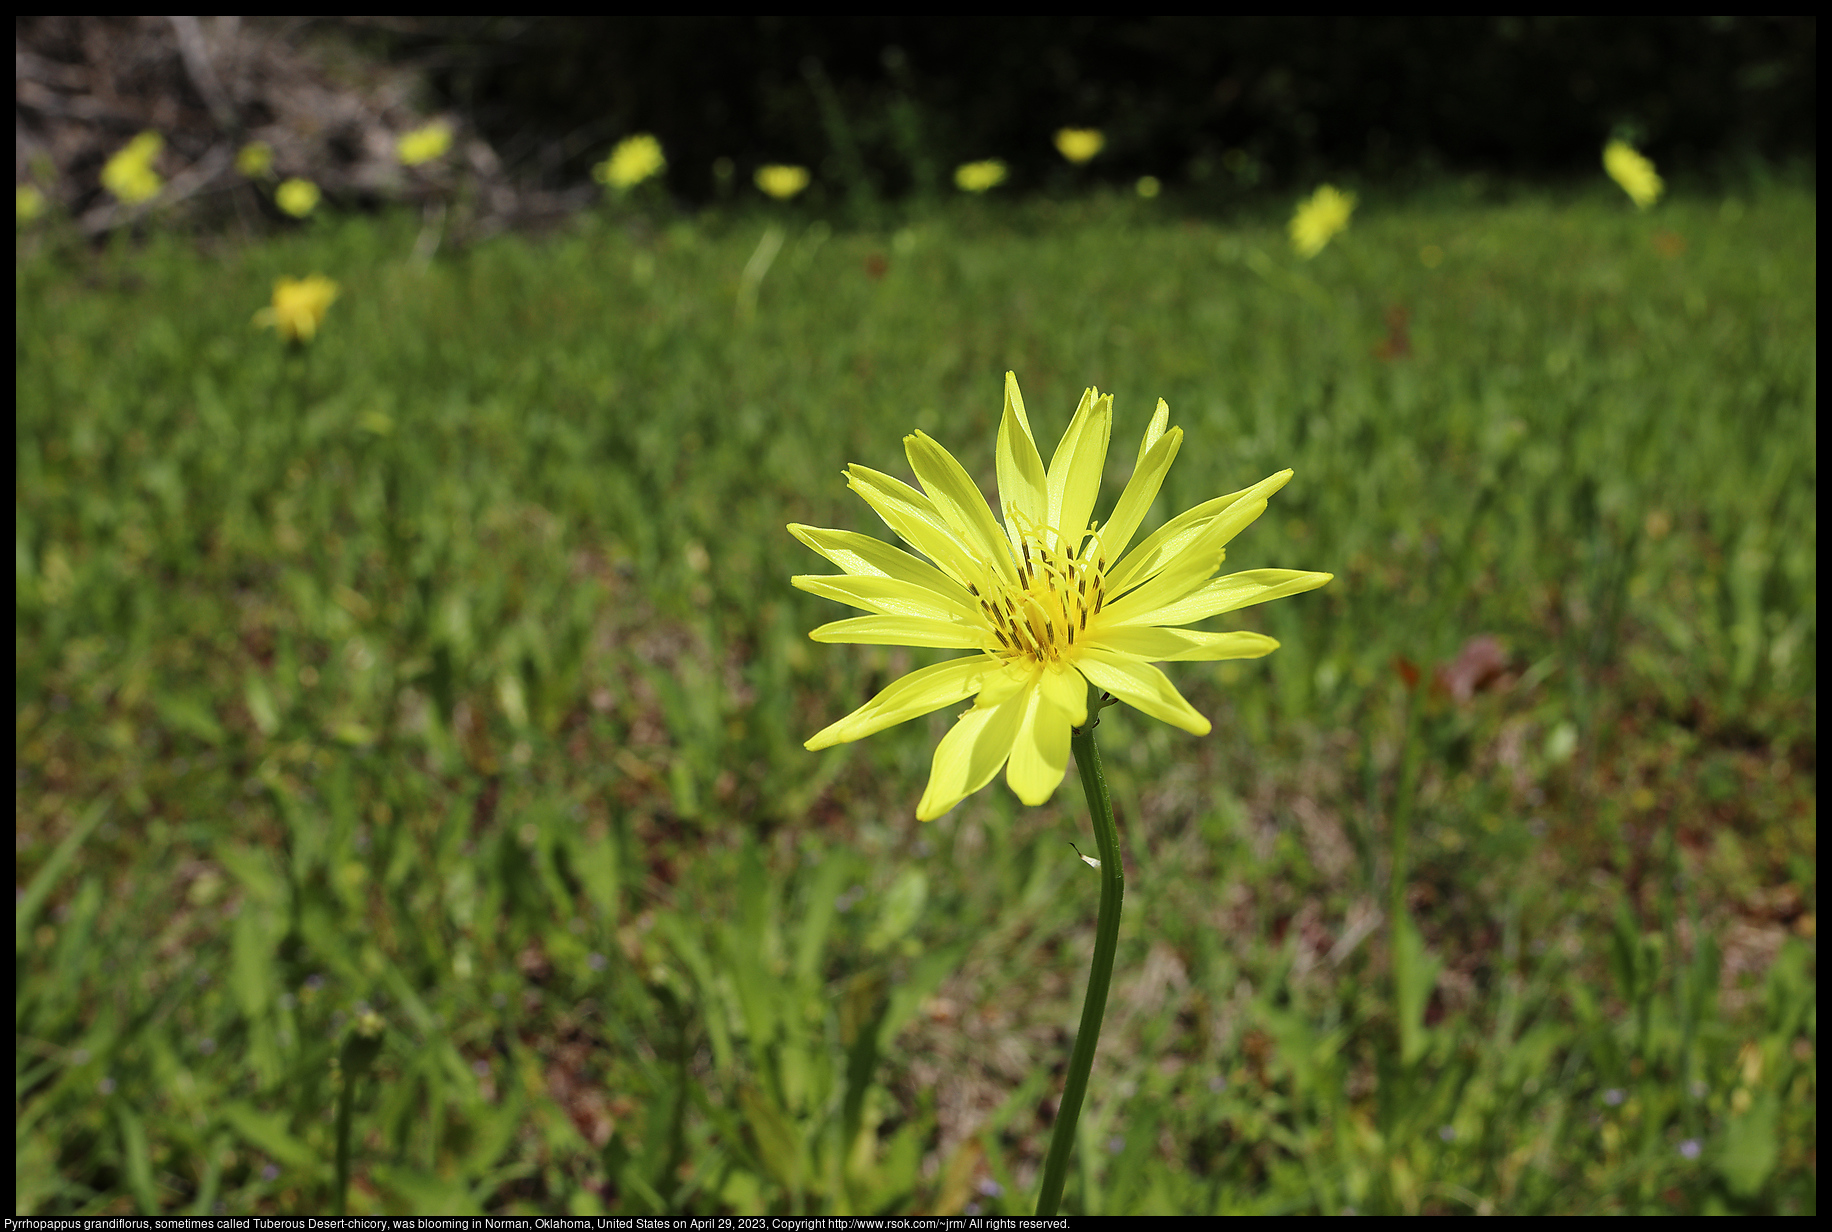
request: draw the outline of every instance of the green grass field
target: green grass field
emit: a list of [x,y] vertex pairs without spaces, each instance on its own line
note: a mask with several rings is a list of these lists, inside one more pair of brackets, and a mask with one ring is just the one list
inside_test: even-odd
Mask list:
[[[1046,452],[1089,383],[1116,394],[1110,503],[1158,396],[1188,436],[1148,524],[1290,465],[1297,477],[1230,550],[1228,566],[1332,570],[1330,587],[1207,625],[1264,630],[1284,645],[1264,661],[1166,666],[1215,731],[1201,740],[1120,707],[1099,728],[1130,863],[1119,961],[1066,1212],[1812,1212],[1816,1205],[1816,197],[1784,185],[1735,200],[1678,197],[1640,215],[1616,192],[1365,201],[1350,230],[1310,263],[1293,259],[1278,216],[1219,223],[1115,198],[995,209],[971,202],[874,235],[762,212],[675,222],[598,216],[551,237],[502,236],[415,259],[416,220],[334,218],[266,242],[151,237],[94,253],[22,236],[16,267],[16,1208],[23,1213],[328,1213],[344,1046],[364,1010],[387,1024],[373,1071],[354,1085],[353,1213],[1029,1213],[1086,971],[1098,891],[1077,778],[1032,810],[997,782],[934,824],[913,817],[948,711],[821,754],[800,742],[933,652],[811,644],[806,631],[845,612],[787,583],[826,566],[783,529],[791,520],[890,535],[839,476],[849,461],[905,475],[901,436],[922,427],[991,489],[1003,372],[1015,369]],[[249,324],[278,276],[313,273],[343,286],[314,344],[293,351]]]

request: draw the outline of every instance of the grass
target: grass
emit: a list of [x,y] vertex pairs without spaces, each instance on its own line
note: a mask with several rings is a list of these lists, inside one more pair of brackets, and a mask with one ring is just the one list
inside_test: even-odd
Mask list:
[[[24,237],[16,264],[17,1203],[21,1213],[328,1212],[339,1092],[355,1082],[352,1212],[1028,1212],[1086,972],[1098,884],[1067,845],[1088,835],[1073,775],[1049,805],[1023,810],[999,783],[927,827],[912,817],[946,713],[817,755],[799,744],[927,653],[810,644],[805,631],[842,613],[786,584],[820,564],[783,530],[790,520],[888,534],[838,477],[848,461],[903,473],[899,437],[923,427],[991,488],[1001,373],[1016,369],[1040,437],[1054,440],[1086,383],[1117,395],[1110,502],[1157,396],[1189,434],[1153,519],[1292,465],[1298,476],[1232,549],[1228,564],[1333,570],[1329,588],[1239,615],[1284,644],[1265,661],[1169,668],[1216,731],[1199,740],[1117,707],[1099,729],[1131,868],[1118,968],[1065,1212],[1813,1212],[1816,1204],[1816,219],[1813,193],[1775,186],[1748,200],[1674,199],[1641,216],[1614,195],[1372,202],[1314,262],[1292,260],[1278,220],[1190,221],[1118,201],[946,210],[882,235],[757,213],[666,223],[596,217],[550,238],[500,237],[423,261],[404,219],[337,219],[257,244],[153,236],[91,254]],[[248,324],[277,276],[316,272],[343,284],[317,341],[293,352]],[[364,1010],[387,1024],[372,1070],[340,1066]]]

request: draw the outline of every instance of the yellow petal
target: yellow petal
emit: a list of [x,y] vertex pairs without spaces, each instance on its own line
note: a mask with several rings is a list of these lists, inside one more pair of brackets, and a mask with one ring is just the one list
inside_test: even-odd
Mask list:
[[816,750],[859,739],[973,695],[990,668],[996,668],[996,662],[984,656],[974,656],[938,664],[912,672],[891,683],[862,707],[816,734],[804,744],[807,749]]
[[1244,489],[1202,503],[1169,520],[1131,552],[1107,574],[1106,591],[1110,597],[1117,596],[1147,580],[1194,539],[1213,518],[1243,496]]
[[1156,575],[1118,600],[1107,603],[1102,623],[1120,624],[1136,623],[1138,612],[1155,609],[1181,598],[1205,583],[1219,567],[1224,557],[1223,546],[1266,510],[1266,501],[1242,499],[1212,519],[1199,535],[1163,566]]
[[933,620],[971,622],[980,618],[977,609],[948,599],[927,588],[893,578],[817,575],[800,575],[791,578],[792,584],[801,590],[869,611],[896,616],[910,616]]
[[1169,410],[1166,400],[1159,398],[1153,416],[1142,439],[1135,470],[1144,466],[1145,460],[1152,448],[1167,430]]
[[1109,518],[1099,532],[1100,551],[1107,561],[1118,561],[1156,497],[1166,474],[1180,447],[1183,431],[1178,428],[1161,437],[1139,463]]
[[970,607],[974,606],[971,596],[941,570],[893,545],[871,537],[853,532],[790,524],[787,529],[804,543],[849,574],[860,576],[882,576],[894,578],[927,588]]
[[1000,705],[1019,692],[1034,687],[1041,669],[1033,661],[1026,659],[1016,659],[1007,663],[1004,667],[988,672],[983,681],[975,705],[982,708]]
[[848,467],[846,474],[848,485],[864,499],[892,530],[963,585],[979,577],[982,571],[966,544],[957,539],[949,525],[926,496],[891,476],[855,464]]
[[1010,537],[1015,545],[1025,530],[1044,525],[1048,515],[1046,473],[1032,434],[1014,372],[1006,374],[1005,403],[997,444],[997,472],[1002,514]]
[[1039,681],[1040,689],[1048,700],[1065,714],[1072,725],[1079,726],[1087,720],[1088,687],[1086,679],[1073,667],[1054,662],[1045,668]]
[[1260,633],[1241,631],[1214,633],[1177,629],[1131,626],[1116,628],[1103,628],[1098,635],[1089,637],[1088,645],[1153,662],[1217,660],[1262,657],[1278,648],[1279,642]]
[[1007,783],[1023,803],[1034,806],[1044,803],[1060,784],[1065,774],[1070,750],[1070,722],[1068,716],[1048,699],[1041,688],[1031,693],[1012,745],[1007,768]]
[[1333,574],[1279,569],[1259,569],[1239,572],[1214,579],[1180,599],[1151,610],[1133,613],[1121,607],[1122,618],[1112,622],[1121,625],[1180,625],[1318,588],[1333,579]]
[[831,643],[881,644],[960,649],[999,649],[998,644],[987,626],[905,616],[865,616],[832,622],[813,629],[809,636],[813,641]]
[[1016,583],[1017,575],[1005,534],[1000,530],[984,497],[964,468],[944,447],[919,431],[904,439],[906,454],[913,470],[935,508],[956,534],[986,566],[994,568],[1011,583]]
[[1155,576],[1105,606],[1108,619],[1121,623],[1137,621],[1139,612],[1149,611],[1183,597],[1208,580],[1221,563],[1221,549],[1264,511],[1267,498],[1285,485],[1293,473],[1288,470],[1275,474],[1246,490],[1173,554],[1159,552]]
[[1161,671],[1138,659],[1104,650],[1096,646],[1084,646],[1074,664],[1091,683],[1150,716],[1198,735],[1206,735],[1211,729],[1210,723],[1187,702]]
[[931,776],[917,810],[918,820],[931,821],[947,812],[965,797],[985,786],[1008,760],[1019,724],[1028,707],[1029,692],[1020,692],[998,707],[970,709],[942,739],[934,754]]
[[1070,539],[1073,546],[1079,546],[1079,537],[1085,531],[1097,497],[1111,431],[1111,395],[1101,396],[1091,387],[1084,394],[1076,413],[1052,457],[1047,476],[1048,524]]

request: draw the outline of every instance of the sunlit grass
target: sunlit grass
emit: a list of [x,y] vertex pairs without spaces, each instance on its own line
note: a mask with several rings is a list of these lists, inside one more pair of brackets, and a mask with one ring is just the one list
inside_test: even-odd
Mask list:
[[[784,524],[851,525],[842,469],[916,427],[949,441],[990,492],[1001,374],[1016,369],[1032,406],[1065,407],[1094,383],[1136,420],[1161,396],[1204,448],[1180,458],[1148,523],[1291,464],[1299,478],[1228,556],[1229,570],[1298,562],[1339,575],[1324,592],[1217,623],[1279,637],[1275,657],[1178,672],[1215,731],[1200,742],[1110,710],[1100,731],[1131,862],[1128,919],[1067,1211],[1811,1211],[1815,1205],[1816,243],[1814,197],[1782,189],[1746,202],[1673,198],[1639,215],[1615,193],[1480,206],[1363,201],[1351,229],[1300,265],[1276,216],[1236,226],[1173,218],[1165,200],[1001,207],[978,199],[884,235],[796,225],[739,312],[743,273],[776,215],[608,223],[411,259],[418,222],[321,219],[311,233],[244,247],[159,238],[99,255],[23,251],[16,267],[17,1126],[21,1212],[329,1210],[331,1061],[363,1004],[389,1023],[374,1088],[359,1100],[355,1211],[1029,1211],[1053,1093],[1039,1082],[1071,1033],[1097,896],[1072,801],[1027,811],[988,791],[926,828],[911,818],[947,713],[816,755],[800,742],[913,665],[923,652],[812,653],[804,630],[847,613],[787,586],[808,562]],[[308,349],[250,326],[277,279],[315,273],[342,287]],[[1388,946],[1396,848],[1416,938]]]

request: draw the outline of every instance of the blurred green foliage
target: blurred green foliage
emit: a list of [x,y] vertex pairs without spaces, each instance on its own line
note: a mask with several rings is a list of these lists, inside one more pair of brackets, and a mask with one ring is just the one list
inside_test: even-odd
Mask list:
[[[1173,673],[1217,731],[1201,741],[1110,709],[1101,729],[1134,888],[1067,1211],[1810,1212],[1816,1207],[1816,644],[1815,197],[1781,188],[1750,201],[1676,199],[1641,217],[1604,186],[1579,199],[1365,201],[1350,230],[1300,268],[1275,218],[1222,227],[1107,199],[1012,209],[975,201],[885,234],[715,214],[661,228],[608,214],[542,240],[505,236],[424,261],[407,219],[338,219],[256,246],[151,237],[91,254],[24,239],[16,266],[16,1207],[24,1212],[328,1211],[340,1090],[355,1074],[352,1211],[1027,1212],[1084,975],[1097,887],[1066,842],[1086,833],[1073,785],[1032,811],[995,786],[926,828],[911,813],[947,713],[816,756],[799,741],[917,663],[919,652],[809,645],[805,631],[838,611],[786,584],[816,566],[783,524],[878,528],[838,477],[850,460],[899,472],[898,438],[921,426],[991,486],[1001,373],[1016,369],[1043,437],[1098,382],[1135,432],[1159,395],[1190,434],[1157,516],[1293,465],[1298,477],[1232,551],[1229,565],[1333,569],[1326,591],[1241,616],[1284,642],[1271,659]],[[317,272],[344,288],[311,346],[289,348],[249,324],[276,277]]]

